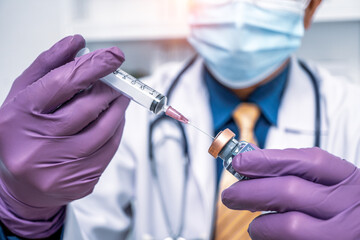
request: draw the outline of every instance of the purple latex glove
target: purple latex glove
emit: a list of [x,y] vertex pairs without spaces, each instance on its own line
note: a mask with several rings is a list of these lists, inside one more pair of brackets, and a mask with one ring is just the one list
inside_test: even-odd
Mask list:
[[249,231],[251,237],[256,240],[269,239],[281,240],[286,239],[296,240],[317,239],[360,239],[360,171],[352,164],[318,148],[311,148],[307,149],[265,150],[258,150],[238,155],[233,159],[233,166],[235,170],[244,175],[255,179],[237,182],[222,193],[222,201],[227,207],[239,210],[262,211],[274,211],[278,212],[263,215],[257,218],[250,224]]
[[121,138],[124,125],[124,114],[129,102],[127,98],[98,80],[116,70],[124,60],[124,55],[117,47],[100,50],[75,58],[77,52],[85,46],[85,41],[79,34],[61,40],[48,50],[41,54],[21,76],[16,79],[5,101],[0,109],[0,216],[1,220],[11,231],[20,236],[31,238],[42,238],[51,235],[59,229],[63,223],[65,211],[65,205],[71,201],[85,196],[91,193],[96,183],[117,150]]

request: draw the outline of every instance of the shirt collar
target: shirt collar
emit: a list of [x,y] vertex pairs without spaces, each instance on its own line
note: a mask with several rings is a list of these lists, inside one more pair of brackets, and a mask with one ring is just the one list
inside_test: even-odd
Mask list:
[[[209,93],[211,109],[212,112],[214,129],[217,130],[219,129],[232,119],[232,114],[236,107],[243,101],[236,96],[232,91],[223,86],[218,82],[215,79],[205,67],[204,77]],[[257,104],[266,120],[272,125],[277,125],[278,113],[283,91],[286,85],[289,69],[289,63],[286,68],[275,78],[271,81],[258,87],[249,97],[248,101]]]

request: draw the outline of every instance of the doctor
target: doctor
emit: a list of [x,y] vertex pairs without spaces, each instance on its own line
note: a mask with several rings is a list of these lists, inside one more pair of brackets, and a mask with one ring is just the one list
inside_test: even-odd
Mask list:
[[[255,137],[260,148],[312,147],[316,145],[357,165],[360,160],[359,135],[360,115],[352,107],[354,103],[359,102],[359,88],[341,79],[334,77],[324,69],[310,63],[301,63],[290,55],[300,46],[305,27],[309,29],[312,17],[321,1],[288,1],[284,0],[266,1],[198,1],[192,5],[190,42],[200,56],[186,64],[168,64],[144,80],[156,89],[169,94],[170,103],[191,119],[193,123],[206,131],[215,133],[228,127],[234,131],[238,131],[232,115],[239,104],[247,102],[257,105],[261,113],[255,128]],[[185,126],[185,135],[177,124],[169,120],[158,119],[135,104],[130,104],[127,114],[127,123],[120,148],[91,195],[73,203],[68,207],[65,235],[66,239],[162,239],[166,238],[207,239],[222,232],[217,228],[216,209],[221,170],[207,152],[212,140],[190,126]],[[235,232],[227,236],[234,239]]]
[[[65,205],[75,199],[90,195],[67,206],[64,239],[162,239],[168,237],[183,237],[189,239],[210,239],[214,230],[218,179],[222,170],[206,152],[212,141],[187,125],[183,132],[181,126],[164,118],[158,119],[135,104],[130,104],[126,117],[128,123],[123,132],[124,114],[128,100],[100,84],[94,84],[95,80],[115,70],[124,59],[117,49],[102,50],[73,60],[74,55],[85,44],[79,36],[63,40],[37,61],[18,79],[1,109],[0,140],[2,192],[1,219],[5,226],[20,236],[36,238],[60,234],[58,230],[63,222]],[[238,132],[232,114],[239,104],[250,102],[256,105],[260,113],[255,129],[257,144],[265,148],[310,147],[318,144],[330,152],[357,164],[359,157],[359,136],[360,116],[352,110],[352,103],[358,102],[359,88],[333,77],[323,69],[313,65],[301,64],[290,56],[299,46],[305,28],[310,26],[311,19],[321,0],[276,1],[199,1],[193,6],[190,41],[200,56],[185,66],[170,64],[160,69],[152,76],[144,80],[156,89],[171,93],[170,103],[190,118],[192,122],[208,132],[216,132],[228,126]],[[88,99],[97,99],[92,104],[97,110],[86,109],[90,114],[83,118],[77,111],[87,106]],[[15,151],[19,139],[24,139],[24,149]],[[115,151],[122,135],[122,142],[109,166],[105,169]],[[51,86],[49,79],[62,80],[65,75],[67,82],[57,81]],[[50,117],[56,123],[58,127],[48,125]],[[83,77],[83,71],[91,69],[91,74]],[[81,88],[86,90],[72,98]],[[60,115],[48,115],[57,111]],[[79,138],[72,137],[79,134]]]

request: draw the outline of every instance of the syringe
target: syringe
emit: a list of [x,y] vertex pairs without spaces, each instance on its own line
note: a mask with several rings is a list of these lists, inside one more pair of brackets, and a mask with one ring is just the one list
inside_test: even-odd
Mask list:
[[152,112],[156,114],[163,112],[168,116],[186,124],[190,121],[179,112],[172,107],[167,105],[167,97],[153,89],[134,77],[119,68],[116,71],[101,79],[103,82],[120,92],[124,94],[137,103]]

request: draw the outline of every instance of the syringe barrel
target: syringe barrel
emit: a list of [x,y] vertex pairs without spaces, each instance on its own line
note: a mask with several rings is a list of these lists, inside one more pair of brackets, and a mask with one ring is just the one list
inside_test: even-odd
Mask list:
[[129,97],[131,99],[155,114],[162,112],[167,103],[167,97],[153,89],[134,77],[128,74],[119,68],[119,69],[105,77],[100,80],[103,82]]

